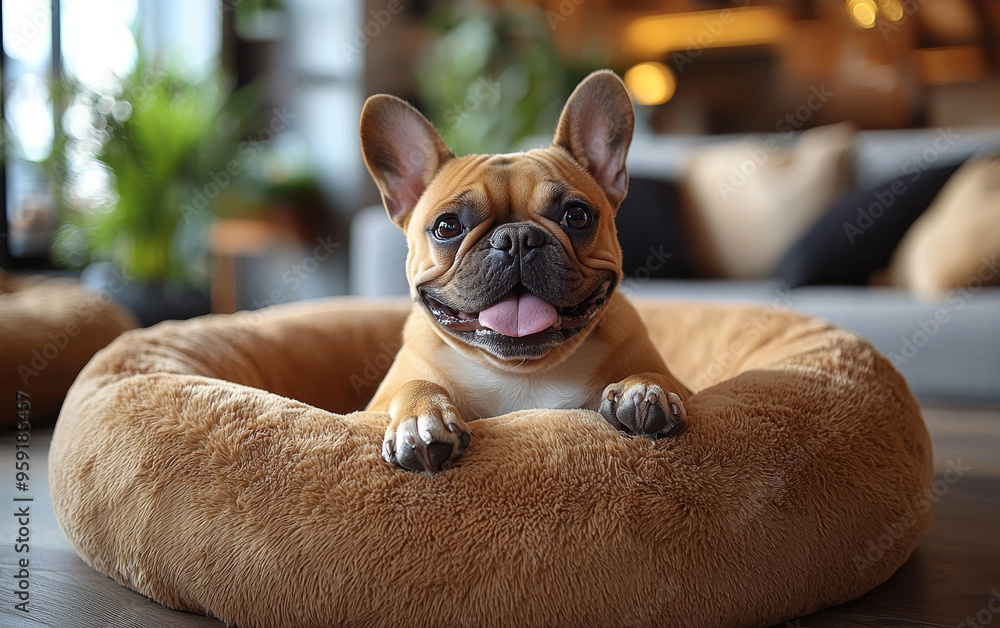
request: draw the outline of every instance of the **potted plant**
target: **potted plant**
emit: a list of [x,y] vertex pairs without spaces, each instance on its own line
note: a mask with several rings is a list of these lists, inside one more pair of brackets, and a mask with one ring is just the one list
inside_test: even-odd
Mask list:
[[[233,97],[217,78],[189,79],[176,70],[151,67],[140,57],[133,71],[123,80],[119,89],[97,90],[76,85],[63,86],[66,105],[63,134],[55,152],[57,179],[66,179],[59,187],[61,225],[57,231],[53,249],[56,260],[70,266],[90,265],[84,274],[84,281],[108,290],[146,325],[170,318],[185,318],[210,311],[207,293],[207,256],[200,236],[211,215],[210,204],[233,180],[226,167],[235,157],[248,97]],[[87,179],[106,180],[105,190],[91,184],[88,197],[74,191]]]
[[542,10],[508,3],[498,6],[477,2],[456,4],[435,12],[427,23],[436,33],[422,49],[417,61],[417,77],[420,97],[426,107],[428,116],[439,130],[447,145],[457,154],[506,152],[515,149],[527,138],[538,135],[550,135],[558,118],[561,105],[577,83],[592,70],[605,65],[602,54],[594,50],[574,63],[563,60],[552,42],[550,27]]

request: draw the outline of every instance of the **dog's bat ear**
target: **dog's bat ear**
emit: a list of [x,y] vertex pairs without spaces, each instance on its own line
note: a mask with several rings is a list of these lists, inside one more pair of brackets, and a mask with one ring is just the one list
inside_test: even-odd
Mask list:
[[402,228],[426,188],[444,163],[454,157],[430,122],[417,110],[401,99],[383,94],[370,97],[366,102],[361,115],[360,138],[365,163],[380,190],[384,204],[393,222]]
[[625,163],[634,128],[634,114],[631,100],[624,84],[618,76],[610,70],[601,70],[591,74],[578,85],[569,98],[561,114],[553,144],[564,148],[570,152],[576,161],[594,177],[616,209],[626,195],[628,184],[628,176]]

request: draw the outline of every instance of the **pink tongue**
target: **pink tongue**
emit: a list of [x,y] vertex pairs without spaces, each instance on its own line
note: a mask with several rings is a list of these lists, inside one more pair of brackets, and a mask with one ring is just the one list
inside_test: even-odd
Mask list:
[[511,294],[493,305],[481,311],[479,315],[479,321],[482,326],[509,337],[521,337],[544,331],[558,322],[558,314],[552,305],[527,292],[519,296]]

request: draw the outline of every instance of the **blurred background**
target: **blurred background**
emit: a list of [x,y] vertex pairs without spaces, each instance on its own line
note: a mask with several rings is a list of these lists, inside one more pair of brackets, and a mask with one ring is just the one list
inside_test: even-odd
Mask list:
[[[59,531],[44,489],[47,446],[67,391],[93,355],[130,329],[212,313],[261,310],[231,321],[240,345],[265,342],[282,352],[276,326],[254,330],[273,305],[344,295],[406,298],[405,240],[387,216],[359,151],[358,122],[366,97],[381,92],[404,97],[427,115],[456,154],[516,151],[549,145],[562,106],[576,84],[591,71],[609,67],[623,77],[635,103],[636,129],[628,157],[629,192],[614,220],[623,251],[624,279],[616,288],[636,298],[761,305],[740,315],[743,327],[698,375],[703,382],[759,367],[734,357],[783,340],[771,335],[775,313],[791,309],[820,317],[867,338],[906,377],[928,424],[935,454],[934,520],[918,552],[883,589],[801,625],[962,625],[992,609],[998,579],[996,530],[1000,461],[1000,0],[0,0],[0,398],[16,411],[0,412],[3,466],[31,439],[34,548],[39,554],[39,622],[72,612],[77,625],[217,625],[216,621],[167,610],[87,568]],[[349,379],[359,400],[375,391],[395,345],[385,342]],[[241,387],[215,388],[201,376],[177,375],[198,389],[191,403],[224,408],[228,421]],[[267,376],[268,364],[254,364],[253,381],[326,380],[326,367]],[[800,380],[838,400],[855,382],[802,372]],[[821,444],[813,451],[785,451],[793,473],[806,475],[817,452],[838,450]],[[160,364],[156,347],[114,354],[129,364]],[[775,494],[791,517],[806,516],[787,490]],[[182,359],[189,374],[206,372],[194,350]],[[769,403],[759,404],[762,429],[771,430]],[[872,547],[899,537],[892,526]],[[115,398],[131,405],[136,386]]]
[[[950,195],[975,202],[940,198],[966,163],[1000,147],[1000,3],[993,0],[567,0],[490,2],[405,0],[3,0],[3,213],[0,260],[10,273],[70,274],[133,311],[141,324],[341,294],[405,294],[402,238],[385,216],[361,158],[357,136],[359,113],[366,96],[385,91],[408,99],[428,115],[457,154],[519,150],[548,144],[562,104],[576,83],[592,70],[609,66],[623,76],[637,105],[637,130],[630,158],[632,190],[617,219],[626,259],[627,289],[650,296],[745,299],[807,309],[874,337],[871,309],[886,308],[883,351],[897,354],[919,324],[978,277],[980,287],[997,281],[988,264],[1000,231],[994,167]],[[967,230],[947,239],[948,248],[975,259],[969,272],[928,283],[920,262],[945,254],[913,229],[948,201],[979,213],[954,220]],[[997,384],[996,294],[977,290],[961,303],[965,315],[989,304],[981,321],[949,327],[974,339],[982,326],[993,344],[969,341],[977,369],[993,369],[982,387]],[[854,292],[811,293],[808,286],[850,286]],[[925,349],[927,364],[939,358]]]

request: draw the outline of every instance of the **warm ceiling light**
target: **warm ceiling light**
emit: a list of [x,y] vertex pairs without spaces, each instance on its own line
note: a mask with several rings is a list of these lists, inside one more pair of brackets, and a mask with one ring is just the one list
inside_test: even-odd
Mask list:
[[627,51],[635,56],[647,58],[679,51],[688,51],[693,57],[706,48],[728,47],[775,43],[783,38],[789,27],[789,21],[784,11],[774,7],[741,7],[737,9],[731,9],[648,15],[634,20],[626,26],[623,39]]
[[904,10],[900,0],[879,0],[879,10],[888,18],[892,21],[899,21],[904,15]]
[[625,82],[637,102],[642,105],[656,105],[665,103],[673,97],[677,84],[675,75],[668,67],[661,63],[655,62],[647,62],[637,64],[626,71],[624,77]]
[[869,29],[875,26],[877,14],[877,6],[873,0],[848,0],[847,4],[847,8],[855,24],[861,28]]

